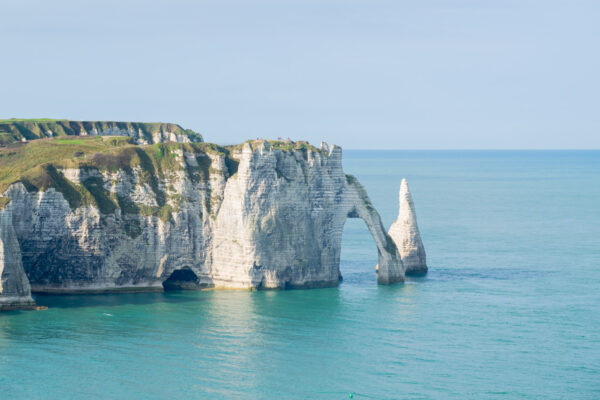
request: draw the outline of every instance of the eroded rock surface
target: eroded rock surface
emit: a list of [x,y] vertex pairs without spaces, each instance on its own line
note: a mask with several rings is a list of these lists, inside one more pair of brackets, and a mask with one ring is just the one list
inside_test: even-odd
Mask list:
[[30,284],[23,268],[20,249],[16,234],[12,222],[11,204],[8,204],[5,209],[0,211],[0,310],[9,310],[25,308],[30,308],[34,306],[34,302],[31,296]]
[[130,136],[137,144],[145,144],[169,142],[187,143],[192,142],[203,142],[201,135],[189,129],[185,129],[176,124],[166,123],[124,122],[114,121],[83,121],[40,119],[11,119],[9,120],[0,120],[0,132],[4,133],[0,139],[0,144],[61,136]]
[[399,211],[397,220],[392,224],[388,233],[395,243],[400,253],[406,274],[413,274],[417,275],[426,273],[428,269],[426,263],[426,255],[419,231],[413,202],[406,179],[402,179],[399,195]]
[[[4,194],[11,201],[2,217],[2,230],[6,271],[24,269],[34,292],[85,292],[123,290],[161,290],[172,287],[193,288],[244,288],[249,289],[322,287],[338,285],[341,276],[339,268],[342,233],[346,218],[363,218],[375,240],[379,255],[378,282],[384,284],[403,281],[405,269],[394,240],[386,233],[379,216],[359,182],[342,170],[342,150],[336,146],[292,148],[275,148],[267,141],[253,141],[231,149],[230,153],[191,146],[173,147],[170,153],[161,156],[162,169],[148,172],[147,165],[119,169],[86,167],[57,169],[53,178],[61,187],[32,191],[21,183],[13,183]],[[74,195],[87,190],[94,196],[94,203],[86,203]],[[28,283],[20,279],[15,284],[27,299]],[[19,246],[22,257],[22,268],[18,254]]]

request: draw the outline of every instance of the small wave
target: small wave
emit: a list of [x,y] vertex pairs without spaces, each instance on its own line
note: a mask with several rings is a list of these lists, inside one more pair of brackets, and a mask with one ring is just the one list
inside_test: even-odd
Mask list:
[[427,276],[430,279],[440,278],[445,280],[450,279],[486,279],[503,280],[526,279],[532,279],[551,274],[553,271],[526,269],[515,267],[497,267],[489,268],[483,267],[481,268],[450,268],[430,269],[430,270]]

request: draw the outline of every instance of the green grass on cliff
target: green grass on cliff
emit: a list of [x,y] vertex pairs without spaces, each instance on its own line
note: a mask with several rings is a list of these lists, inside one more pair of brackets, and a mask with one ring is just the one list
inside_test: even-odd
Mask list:
[[63,144],[73,144],[77,145],[84,144],[84,141],[81,139],[73,139],[61,138],[57,138],[58,143]]
[[316,147],[305,141],[291,141],[275,140],[259,139],[257,140],[248,140],[243,143],[235,145],[227,146],[229,149],[238,151],[241,150],[246,143],[249,144],[252,149],[256,149],[264,143],[267,143],[272,149],[277,150],[288,151],[286,152],[295,151],[301,151],[308,152],[306,151],[317,152],[324,152],[321,149]]
[[32,140],[50,137],[71,136],[76,136],[91,132],[95,130],[99,132],[115,128],[135,131],[140,133],[147,141],[152,142],[152,135],[158,132],[171,132],[187,136],[194,142],[202,142],[202,136],[192,130],[183,128],[177,124],[156,122],[157,123],[133,122],[107,121],[76,121],[64,119],[51,119],[47,118],[33,119],[23,119],[13,118],[11,119],[0,119],[0,144],[4,145],[24,140]]
[[9,197],[5,196],[0,196],[0,209],[3,210],[5,209],[6,205],[10,203],[11,199]]
[[[42,191],[52,188],[61,193],[73,209],[87,205],[95,205],[105,215],[120,210],[128,225],[128,235],[135,236],[140,234],[139,222],[135,220],[136,215],[148,216],[153,215],[165,221],[171,218],[182,198],[171,185],[163,187],[161,183],[173,173],[185,173],[193,183],[209,182],[211,175],[225,173],[212,167],[211,155],[225,156],[226,178],[237,173],[239,161],[232,154],[241,151],[243,145],[221,147],[211,143],[159,143],[152,145],[137,145],[127,136],[62,136],[23,142],[16,142],[0,147],[0,195],[12,184],[20,181],[31,192]],[[134,203],[129,197],[120,197],[105,188],[101,179],[92,177],[80,184],[71,181],[65,177],[61,171],[68,168],[91,169],[115,173],[119,171],[130,172],[135,171],[140,184],[146,185],[153,193],[157,206],[152,207]],[[322,151],[304,142],[291,142],[269,141],[270,147],[284,151],[302,150],[305,158],[308,151]],[[206,206],[209,213],[218,199],[210,194],[210,185],[206,185],[209,195]],[[181,151],[196,159],[196,163],[181,162]],[[250,146],[256,149],[263,141],[249,141]],[[0,198],[0,207],[5,206],[8,199],[4,203]]]
[[[156,215],[162,218],[170,218],[171,208],[167,203],[169,193],[159,186],[159,181],[175,171],[185,171],[193,181],[207,181],[212,172],[210,159],[206,153],[219,153],[228,156],[229,150],[207,143],[161,143],[141,146],[132,143],[129,137],[97,137],[83,136],[75,138],[57,138],[36,140],[24,143],[18,142],[0,149],[0,193],[4,192],[12,183],[22,182],[29,191],[38,191],[53,188],[63,194],[73,209],[88,204],[95,204],[103,214],[113,213],[116,208],[121,208],[124,213],[148,215]],[[81,186],[65,178],[60,171],[65,168],[94,168],[104,171],[116,172],[120,170],[129,171],[136,169],[141,184],[147,184],[154,193],[159,207],[150,208],[128,203],[126,199],[118,199],[107,191],[98,178],[89,178]],[[179,150],[194,154],[198,162],[198,167],[183,166],[175,151]],[[227,163],[235,163],[234,159]]]

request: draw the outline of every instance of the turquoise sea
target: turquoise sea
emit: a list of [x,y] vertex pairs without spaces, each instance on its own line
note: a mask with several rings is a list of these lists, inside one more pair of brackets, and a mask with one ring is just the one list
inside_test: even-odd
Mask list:
[[37,302],[50,308],[45,311],[0,313],[0,399],[349,399],[600,399],[600,151],[345,151],[344,167],[364,184],[387,227],[396,217],[400,178],[406,177],[412,192],[431,273],[395,286],[376,286],[375,278],[376,248],[362,220],[349,220],[345,226],[341,267],[345,279],[339,288],[307,290],[252,292],[231,291],[72,296],[38,296]]

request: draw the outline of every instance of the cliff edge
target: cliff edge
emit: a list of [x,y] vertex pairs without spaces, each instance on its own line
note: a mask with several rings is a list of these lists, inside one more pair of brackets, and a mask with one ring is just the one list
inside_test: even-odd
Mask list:
[[0,191],[5,209],[1,217],[2,241],[5,256],[1,264],[6,289],[0,294],[0,304],[8,304],[13,292],[28,305],[30,292],[81,293],[134,290],[151,290],[223,288],[255,289],[324,287],[337,285],[341,278],[339,266],[343,226],[347,218],[362,218],[375,240],[379,261],[377,280],[381,285],[404,281],[405,267],[395,241],[385,230],[379,216],[359,181],[343,172],[341,147],[323,145],[319,149],[307,143],[257,140],[234,146],[221,146],[200,142],[164,142],[139,146],[135,137],[88,136],[60,137],[13,144],[0,149]]
[[47,119],[18,119],[14,118],[0,120],[0,145],[5,145],[16,142],[20,142],[38,139],[66,136],[125,136],[130,137],[138,144],[150,144],[164,142],[203,142],[201,135],[189,129],[185,129],[176,124],[166,123],[125,122],[111,121],[82,121]]

